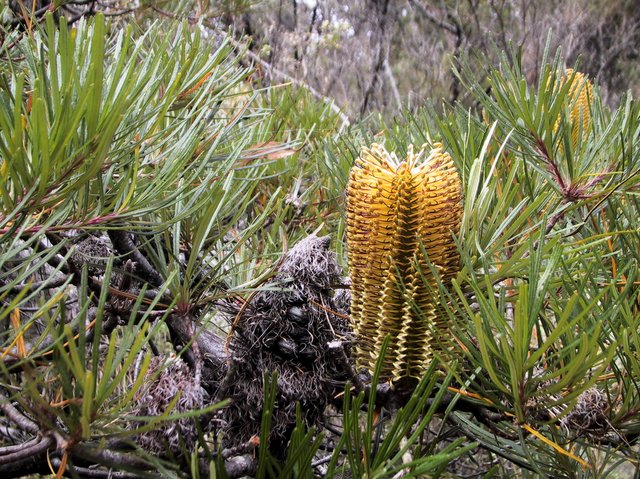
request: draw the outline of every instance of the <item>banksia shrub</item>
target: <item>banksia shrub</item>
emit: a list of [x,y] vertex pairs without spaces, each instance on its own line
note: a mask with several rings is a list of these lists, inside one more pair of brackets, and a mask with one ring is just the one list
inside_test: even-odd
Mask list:
[[391,337],[383,365],[382,376],[397,382],[401,379],[419,378],[433,358],[449,348],[447,321],[438,311],[437,278],[446,283],[457,272],[459,259],[454,237],[458,234],[462,213],[460,179],[449,154],[437,143],[427,156],[424,148],[415,155],[411,147],[405,160],[400,162],[394,154],[389,154],[383,146],[375,144],[370,148],[364,148],[351,171],[347,191],[347,226],[348,256],[351,279],[351,317],[356,340],[355,354],[358,366],[373,370],[386,335]]

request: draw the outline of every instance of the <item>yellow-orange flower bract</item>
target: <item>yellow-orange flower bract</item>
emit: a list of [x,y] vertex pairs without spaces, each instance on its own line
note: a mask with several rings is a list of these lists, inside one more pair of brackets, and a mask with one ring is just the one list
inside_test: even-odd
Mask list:
[[356,339],[355,353],[358,366],[373,371],[385,337],[390,334],[391,340],[383,363],[382,377],[396,381],[403,378],[419,378],[428,366],[435,353],[447,349],[449,330],[446,319],[438,310],[437,284],[433,269],[445,284],[459,270],[459,258],[453,236],[459,233],[462,214],[461,182],[450,155],[438,144],[428,153],[424,148],[415,155],[411,146],[405,161],[400,161],[380,145],[374,144],[369,148],[364,148],[351,171],[347,191],[347,228],[348,256],[351,279],[351,317]]

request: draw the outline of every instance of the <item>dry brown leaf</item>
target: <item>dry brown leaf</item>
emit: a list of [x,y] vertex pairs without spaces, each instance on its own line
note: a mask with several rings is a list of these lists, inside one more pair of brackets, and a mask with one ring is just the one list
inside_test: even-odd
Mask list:
[[248,160],[260,158],[264,158],[268,160],[275,160],[285,158],[293,155],[299,151],[299,149],[289,148],[283,148],[285,143],[271,141],[269,142],[261,143],[250,146],[244,153],[242,157],[243,159]]

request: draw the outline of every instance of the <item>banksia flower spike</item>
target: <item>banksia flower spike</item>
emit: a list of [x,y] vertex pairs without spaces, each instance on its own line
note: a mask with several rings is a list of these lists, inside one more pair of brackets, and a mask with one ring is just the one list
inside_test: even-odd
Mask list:
[[[593,88],[592,84],[583,73],[577,72],[572,69],[567,69],[564,75],[559,78],[559,83],[558,87],[561,88],[568,80],[573,79],[565,101],[568,112],[568,120],[571,127],[571,135],[572,145],[575,150],[579,139],[584,140],[589,134],[591,127],[591,104],[593,97]],[[553,130],[557,131],[560,125],[560,119],[558,119]]]
[[351,171],[347,191],[347,226],[348,256],[351,280],[351,318],[357,342],[355,352],[358,366],[373,370],[386,335],[391,337],[382,372],[383,377],[396,382],[404,378],[419,378],[435,355],[444,350],[448,331],[446,320],[438,313],[437,284],[432,268],[436,270],[441,281],[449,281],[458,270],[459,259],[454,239],[459,231],[462,213],[460,179],[450,157],[438,143],[427,156],[424,148],[415,155],[410,147],[406,160],[401,162],[381,145],[374,144],[371,148],[364,148]]

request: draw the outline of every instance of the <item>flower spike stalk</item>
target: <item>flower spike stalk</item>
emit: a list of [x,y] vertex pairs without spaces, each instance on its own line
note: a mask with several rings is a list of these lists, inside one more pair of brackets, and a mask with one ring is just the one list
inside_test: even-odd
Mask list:
[[438,283],[433,270],[445,284],[459,270],[459,258],[454,238],[459,232],[462,214],[460,179],[450,156],[439,143],[427,154],[425,147],[416,154],[410,146],[406,160],[400,161],[380,145],[374,144],[369,148],[364,148],[351,171],[347,191],[347,228],[348,256],[351,279],[351,318],[357,342],[355,350],[357,365],[373,371],[385,337],[391,336],[382,371],[382,377],[396,382],[405,378],[419,378],[435,356],[447,351],[447,320],[439,313],[437,293]]

